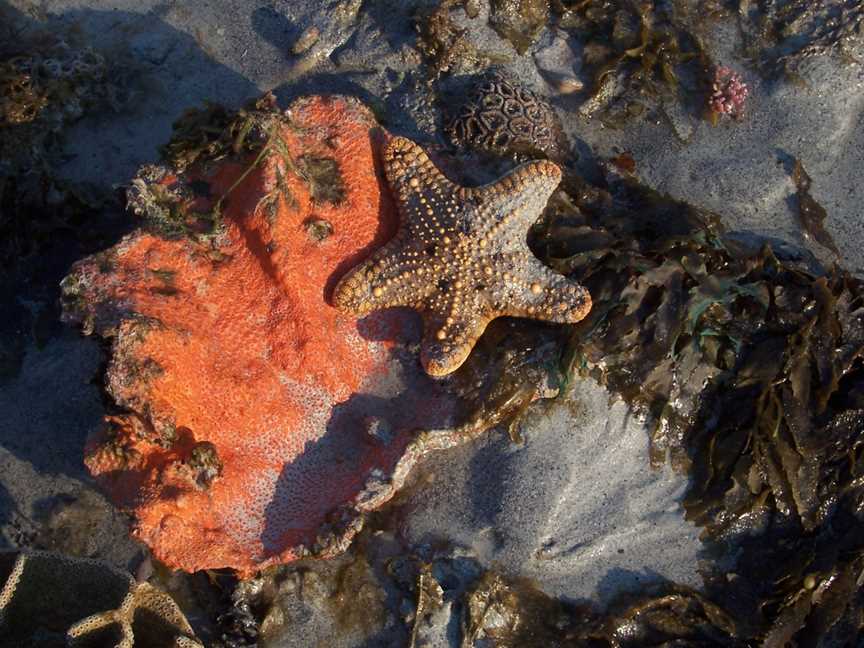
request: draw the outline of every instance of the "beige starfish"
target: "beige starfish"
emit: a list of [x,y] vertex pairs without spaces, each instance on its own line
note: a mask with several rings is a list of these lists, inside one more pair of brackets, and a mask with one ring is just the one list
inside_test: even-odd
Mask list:
[[477,188],[465,188],[452,183],[436,168],[420,146],[407,139],[398,137],[389,140],[383,150],[384,169],[399,209],[400,227],[392,240],[341,279],[334,292],[334,305],[344,312],[360,316],[386,307],[407,306],[419,311],[425,324],[420,359],[428,374],[441,377],[455,370],[463,363],[490,320],[500,316],[517,316],[562,323],[575,323],[586,316],[592,305],[587,289],[546,268],[532,253],[526,243],[527,228],[538,218],[561,178],[561,170],[549,160],[525,163],[496,182]]

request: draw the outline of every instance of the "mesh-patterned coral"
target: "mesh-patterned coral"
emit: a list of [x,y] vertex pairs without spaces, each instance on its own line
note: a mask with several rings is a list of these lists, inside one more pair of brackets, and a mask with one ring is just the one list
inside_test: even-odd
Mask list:
[[46,552],[3,551],[0,556],[0,645],[42,647],[68,645],[77,648],[93,647],[140,648],[190,648],[201,647],[184,615],[170,596],[147,583],[137,583],[130,575],[103,562]]
[[485,75],[479,87],[460,108],[447,127],[447,132],[452,142],[458,146],[475,148],[501,155],[509,153],[523,154],[532,157],[548,157],[554,160],[561,160],[568,150],[568,144],[557,115],[551,105],[537,94],[509,80],[494,69]]

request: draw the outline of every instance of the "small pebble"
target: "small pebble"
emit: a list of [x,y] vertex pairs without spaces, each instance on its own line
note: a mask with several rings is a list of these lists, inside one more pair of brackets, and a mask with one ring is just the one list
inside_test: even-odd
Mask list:
[[584,83],[574,77],[563,77],[555,82],[555,89],[561,94],[571,94],[579,92],[584,89]]

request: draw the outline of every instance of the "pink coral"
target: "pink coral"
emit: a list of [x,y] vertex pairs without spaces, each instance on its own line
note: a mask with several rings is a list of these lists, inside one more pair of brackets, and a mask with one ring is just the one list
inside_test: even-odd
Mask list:
[[711,95],[709,99],[709,108],[714,119],[720,115],[728,115],[737,119],[742,118],[745,103],[749,93],[749,88],[738,73],[725,66],[720,66],[715,69]]

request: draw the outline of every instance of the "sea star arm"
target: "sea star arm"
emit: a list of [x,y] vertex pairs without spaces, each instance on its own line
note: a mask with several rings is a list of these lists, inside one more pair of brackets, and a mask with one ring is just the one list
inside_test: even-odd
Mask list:
[[400,214],[400,226],[408,236],[422,244],[433,244],[439,237],[452,231],[460,201],[470,190],[463,189],[451,181],[438,170],[421,147],[406,138],[394,137],[384,147],[383,156],[385,174],[395,197]]
[[333,304],[341,311],[361,316],[378,309],[400,306],[419,307],[436,286],[427,279],[435,267],[430,267],[400,231],[392,240],[367,260],[353,269],[338,282],[333,295]]
[[465,360],[491,320],[500,316],[526,317],[560,323],[575,323],[584,318],[591,308],[590,295],[584,287],[547,268],[529,252],[524,254],[497,255],[486,258],[486,267],[496,269],[489,273],[496,276],[494,281],[472,293],[468,303],[457,304],[445,309],[440,302],[423,310],[424,332],[421,347],[421,364],[431,376],[443,376],[457,369]]
[[496,182],[469,190],[468,199],[478,204],[477,213],[463,212],[464,227],[473,228],[476,223],[482,223],[485,231],[479,232],[488,239],[496,241],[501,251],[527,251],[526,232],[542,212],[561,179],[561,172],[558,166],[548,161],[540,160],[523,164]]
[[588,291],[582,286],[553,271],[544,265],[529,252],[503,255],[493,260],[499,280],[490,284],[489,295],[497,315],[537,318],[558,323],[575,323],[584,318],[591,309],[591,299]]
[[422,312],[424,327],[420,357],[422,366],[430,376],[443,376],[449,374],[463,364],[488,324],[495,317],[486,302],[478,297],[469,307],[444,310],[426,310]]

